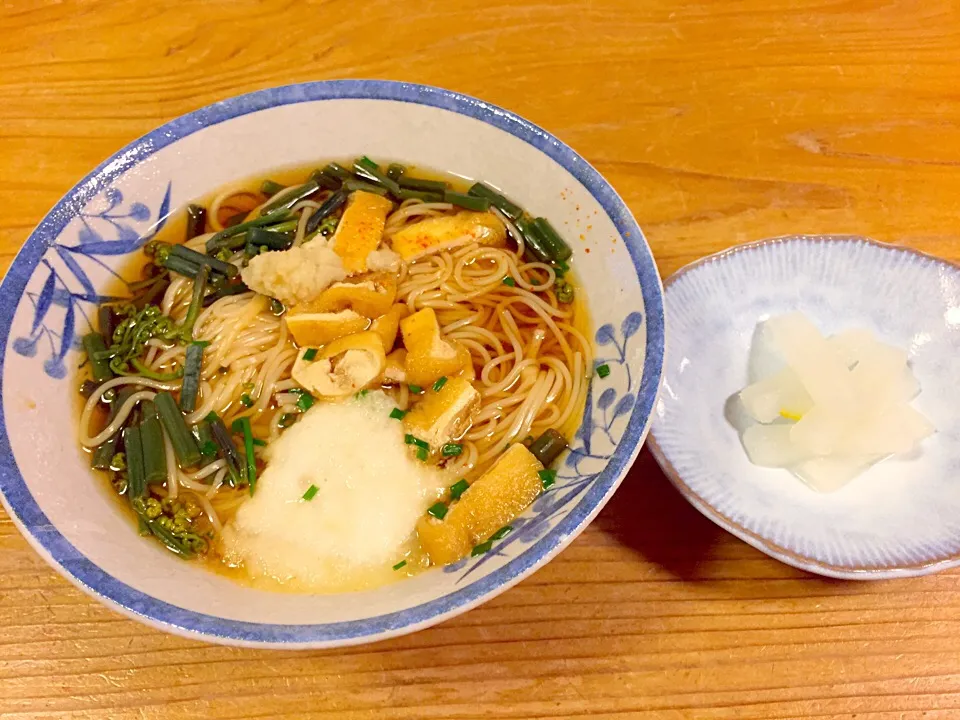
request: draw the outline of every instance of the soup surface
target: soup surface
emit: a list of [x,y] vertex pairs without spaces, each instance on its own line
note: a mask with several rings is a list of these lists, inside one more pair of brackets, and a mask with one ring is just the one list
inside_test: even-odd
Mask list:
[[131,263],[116,294],[130,300],[100,306],[98,329],[83,338],[87,357],[78,374],[81,391],[80,441],[144,536],[178,554],[255,586],[294,592],[333,592],[371,587],[489,550],[531,502],[555,483],[554,465],[579,425],[593,363],[585,308],[569,265],[570,250],[548,220],[531,215],[489,186],[397,164],[376,163],[367,157],[272,173],[269,177],[240,181],[179,212]]

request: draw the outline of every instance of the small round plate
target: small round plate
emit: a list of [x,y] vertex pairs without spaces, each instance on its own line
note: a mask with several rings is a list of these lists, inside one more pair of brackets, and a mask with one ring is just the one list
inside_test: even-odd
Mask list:
[[[688,500],[714,522],[770,556],[807,571],[838,578],[877,579],[928,574],[960,563],[960,267],[918,252],[857,237],[792,236],[746,245],[692,263],[666,282],[667,361],[652,432],[652,450],[666,474]],[[834,494],[818,494],[785,470],[756,467],[748,461],[736,431],[724,415],[727,400],[746,385],[749,349],[756,324],[768,317],[795,310],[805,313],[826,334],[849,328],[869,328],[883,341],[906,349],[922,392],[912,404],[933,422],[938,431],[909,456],[894,457],[871,468]]]

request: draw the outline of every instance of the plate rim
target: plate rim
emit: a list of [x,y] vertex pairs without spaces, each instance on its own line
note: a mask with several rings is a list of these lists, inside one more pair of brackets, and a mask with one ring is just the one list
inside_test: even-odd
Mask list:
[[[715,508],[685,482],[656,439],[656,421],[654,421],[647,441],[651,451],[667,478],[687,501],[714,523],[763,553],[790,566],[815,574],[839,580],[883,580],[923,576],[960,566],[960,550],[949,557],[932,561],[873,568],[868,567],[858,568],[836,565],[815,559],[784,547],[760,534],[745,527]],[[866,245],[889,252],[909,254],[960,273],[960,264],[914,248],[894,244],[855,234],[789,234],[744,243],[707,255],[683,266],[664,281],[664,302],[670,287],[687,274],[701,270],[712,264],[733,259],[737,256],[767,247],[804,243],[846,243]]]
[[628,472],[649,431],[663,375],[665,348],[663,287],[652,251],[638,223],[610,183],[580,155],[549,132],[509,111],[474,97],[429,85],[381,80],[326,80],[268,88],[224,99],[169,121],[112,154],[91,171],[54,205],[20,247],[0,285],[0,373],[4,371],[12,321],[24,289],[40,260],[78,210],[118,178],[161,149],[193,133],[240,116],[279,106],[328,100],[353,99],[408,102],[446,110],[485,122],[533,146],[570,172],[605,210],[628,250],[641,287],[646,335],[644,366],[638,397],[623,434],[606,466],[589,489],[556,526],[512,560],[480,579],[434,600],[391,613],[350,621],[304,624],[257,623],[228,619],[181,608],[128,586],[87,559],[51,524],[35,501],[17,465],[8,437],[0,387],[0,500],[24,537],[50,565],[83,591],[128,616],[164,630],[190,638],[241,646],[308,649],[345,646],[380,640],[426,628],[479,605],[516,584],[561,552],[596,516]]

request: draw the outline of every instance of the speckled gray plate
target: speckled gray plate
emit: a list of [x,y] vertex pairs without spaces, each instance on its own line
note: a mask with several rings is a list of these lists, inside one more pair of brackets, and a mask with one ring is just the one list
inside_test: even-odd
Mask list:
[[[667,361],[652,432],[652,449],[663,469],[684,496],[707,517],[755,547],[790,565],[836,578],[875,579],[925,574],[960,564],[960,267],[918,252],[855,237],[793,236],[738,247],[687,266],[666,282]],[[784,470],[759,468],[748,462],[735,430],[724,417],[724,402],[746,384],[749,349],[756,322],[793,309],[806,313],[826,334],[852,327],[868,327],[884,341],[907,349],[922,391],[914,404],[939,430],[909,457],[887,459],[833,494],[817,494]]]

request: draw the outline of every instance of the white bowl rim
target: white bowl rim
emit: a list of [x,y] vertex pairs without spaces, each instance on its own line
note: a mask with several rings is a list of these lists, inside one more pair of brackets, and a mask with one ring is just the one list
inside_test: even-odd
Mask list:
[[[930,562],[880,568],[853,568],[838,566],[811,558],[784,547],[755,532],[744,527],[715,508],[687,484],[659,445],[654,426],[649,438],[650,449],[665,475],[685,499],[703,515],[728,532],[769,556],[795,568],[826,577],[842,580],[882,580],[923,576],[960,566],[960,555]],[[687,273],[694,272],[708,265],[764,247],[785,245],[790,243],[841,242],[871,245],[885,251],[915,255],[947,268],[954,272],[960,272],[960,265],[914,248],[906,247],[853,234],[791,234],[744,243],[695,260],[676,271],[664,283],[665,290]]]
[[427,85],[379,80],[335,80],[294,84],[252,92],[209,105],[167,123],[121,149],[99,165],[65,195],[36,227],[15,257],[0,286],[0,374],[4,366],[14,312],[27,283],[39,261],[77,211],[120,176],[162,148],[196,131],[243,115],[278,106],[323,100],[358,99],[410,102],[442,109],[480,120],[525,141],[564,167],[588,190],[614,224],[630,254],[641,287],[647,333],[642,381],[626,429],[608,464],[581,499],[554,528],[504,566],[458,590],[414,607],[380,616],[339,623],[295,624],[256,623],[230,620],[184,609],[154,598],[112,577],[81,554],[46,518],[23,479],[10,446],[3,409],[0,401],[0,498],[9,515],[36,551],[66,578],[93,597],[128,616],[182,636],[242,646],[297,648],[341,646],[379,640],[425,628],[476,606],[511,587],[563,550],[591,521],[614,492],[635,459],[648,432],[661,382],[665,351],[663,289],[653,255],[638,224],[612,186],[579,154],[550,133],[509,111],[467,95]]

